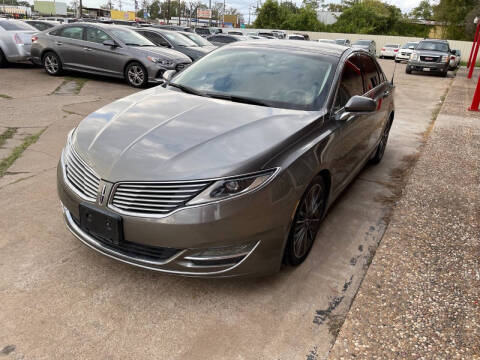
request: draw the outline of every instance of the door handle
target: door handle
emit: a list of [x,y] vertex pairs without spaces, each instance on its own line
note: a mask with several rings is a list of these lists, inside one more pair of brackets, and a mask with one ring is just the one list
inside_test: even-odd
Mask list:
[[58,41],[57,40],[56,45],[62,45],[63,43]]

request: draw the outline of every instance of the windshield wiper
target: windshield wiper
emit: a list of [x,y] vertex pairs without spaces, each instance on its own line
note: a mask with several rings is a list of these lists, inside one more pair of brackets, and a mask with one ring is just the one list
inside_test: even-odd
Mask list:
[[134,43],[125,43],[125,45],[130,46],[142,46],[140,44]]
[[260,100],[244,97],[232,95],[224,94],[210,93],[206,93],[207,96],[214,98],[222,99],[227,100],[234,102],[243,103],[247,104],[263,106],[268,107],[272,107],[270,106],[272,105],[267,102]]
[[207,97],[208,95],[202,92],[197,90],[190,87],[179,84],[173,83],[169,83],[168,85],[179,89],[186,93],[193,94],[199,96]]

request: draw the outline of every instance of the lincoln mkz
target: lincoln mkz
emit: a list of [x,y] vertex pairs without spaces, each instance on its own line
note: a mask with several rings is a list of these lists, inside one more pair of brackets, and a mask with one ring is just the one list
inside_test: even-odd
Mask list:
[[221,277],[270,274],[279,270],[283,264],[300,265],[309,254],[326,211],[341,192],[368,162],[377,163],[382,159],[394,116],[393,86],[373,56],[364,50],[332,44],[304,42],[256,40],[236,42],[212,52],[179,73],[168,71],[164,74],[165,83],[118,100],[89,115],[70,133],[58,167],[58,189],[68,229],[87,246],[109,257],[144,268],[188,276]]

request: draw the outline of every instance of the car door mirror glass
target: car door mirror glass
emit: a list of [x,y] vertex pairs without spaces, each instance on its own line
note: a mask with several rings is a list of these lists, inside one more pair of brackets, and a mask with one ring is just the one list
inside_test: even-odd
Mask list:
[[108,46],[115,47],[116,45],[116,43],[112,40],[104,40],[102,44],[106,46]]
[[345,110],[346,112],[361,113],[365,113],[372,112],[376,110],[377,106],[376,102],[372,99],[364,96],[353,96],[347,103],[345,106]]

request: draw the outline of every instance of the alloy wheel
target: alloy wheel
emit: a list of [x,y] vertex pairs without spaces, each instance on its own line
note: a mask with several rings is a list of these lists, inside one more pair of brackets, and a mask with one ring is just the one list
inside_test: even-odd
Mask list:
[[310,249],[314,241],[320,225],[323,210],[324,200],[323,187],[319,184],[314,184],[309,190],[307,194],[304,198],[300,206],[299,212],[294,226],[293,239],[293,250],[295,257],[300,258],[304,257]]
[[58,72],[59,68],[59,63],[57,58],[53,55],[47,55],[45,58],[44,62],[45,64],[45,68],[49,74],[55,74]]
[[134,65],[130,66],[127,73],[128,79],[131,84],[135,86],[141,86],[144,82],[145,78],[145,74],[143,69],[138,65]]

